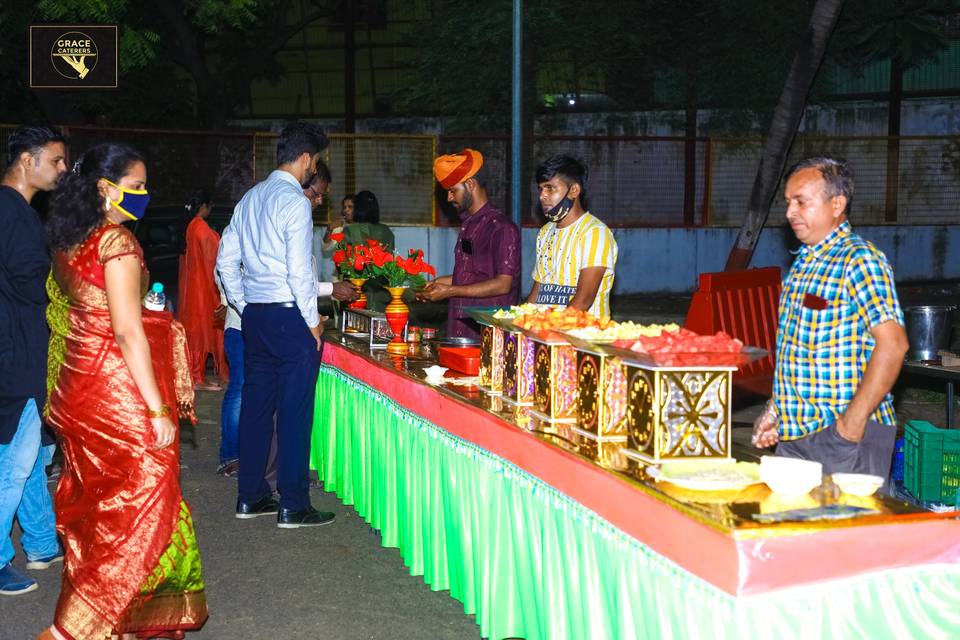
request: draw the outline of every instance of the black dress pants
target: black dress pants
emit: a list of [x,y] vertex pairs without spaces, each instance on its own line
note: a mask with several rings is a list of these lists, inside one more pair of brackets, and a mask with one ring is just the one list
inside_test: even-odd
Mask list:
[[282,508],[300,510],[310,506],[308,467],[315,390],[320,361],[315,340],[297,308],[249,304],[244,309],[242,320],[245,371],[239,427],[239,497],[242,502],[252,503],[269,494],[271,490],[264,478],[276,418],[277,458],[277,484]]

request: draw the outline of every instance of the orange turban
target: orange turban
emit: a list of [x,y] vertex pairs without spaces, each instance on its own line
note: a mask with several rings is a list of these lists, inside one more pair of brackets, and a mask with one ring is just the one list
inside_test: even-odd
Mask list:
[[472,149],[465,148],[461,153],[439,156],[434,163],[434,174],[443,189],[449,189],[475,175],[483,165],[483,157],[481,153]]

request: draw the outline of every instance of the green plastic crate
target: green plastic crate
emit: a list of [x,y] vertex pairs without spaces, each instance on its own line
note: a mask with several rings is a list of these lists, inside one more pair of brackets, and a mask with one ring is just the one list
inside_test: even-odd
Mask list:
[[904,468],[904,485],[910,493],[922,501],[954,504],[960,484],[960,429],[941,429],[926,421],[914,420],[907,422],[905,427]]

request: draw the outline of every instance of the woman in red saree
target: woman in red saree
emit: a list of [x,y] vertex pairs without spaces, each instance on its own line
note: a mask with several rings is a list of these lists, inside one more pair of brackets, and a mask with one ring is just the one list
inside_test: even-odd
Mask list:
[[186,331],[189,353],[191,374],[197,389],[219,390],[221,386],[203,380],[208,355],[213,355],[215,370],[219,375],[225,373],[224,358],[222,313],[219,326],[215,326],[215,314],[221,306],[221,299],[214,280],[214,273],[219,243],[219,235],[205,222],[211,211],[211,200],[207,192],[201,191],[186,204],[187,212],[194,215],[185,230],[185,254],[180,262],[178,318]]
[[193,390],[186,364],[184,336],[168,313],[143,310],[140,302],[150,280],[144,267],[142,251],[132,233],[118,223],[142,217],[146,207],[146,168],[138,153],[125,145],[101,144],[86,152],[52,197],[47,225],[56,279],[70,303],[66,355],[55,390],[50,399],[50,422],[59,434],[66,461],[55,497],[58,530],[66,553],[61,589],[53,625],[39,637],[61,639],[183,637],[186,630],[199,628],[208,617],[201,568],[190,512],[180,495],[177,432],[178,416],[192,417]]

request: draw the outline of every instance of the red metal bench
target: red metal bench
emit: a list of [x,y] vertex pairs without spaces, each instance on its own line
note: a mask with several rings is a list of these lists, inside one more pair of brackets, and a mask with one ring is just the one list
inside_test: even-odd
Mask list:
[[723,331],[748,345],[763,348],[770,352],[769,356],[739,368],[734,377],[734,391],[740,394],[771,396],[774,367],[774,357],[778,319],[778,306],[781,287],[781,272],[777,266],[737,271],[700,274],[699,288],[694,294],[686,317],[685,328],[705,335]]

